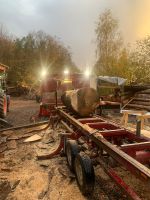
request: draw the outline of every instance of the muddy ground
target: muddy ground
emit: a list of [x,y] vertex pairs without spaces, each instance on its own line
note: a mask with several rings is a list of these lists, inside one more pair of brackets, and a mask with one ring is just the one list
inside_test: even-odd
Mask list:
[[[75,175],[71,173],[67,166],[66,158],[60,155],[52,159],[48,160],[40,161],[37,159],[37,155],[46,154],[54,150],[59,145],[59,134],[65,131],[61,125],[59,124],[55,131],[50,128],[45,130],[28,133],[32,130],[44,129],[45,125],[40,126],[40,127],[3,132],[0,137],[0,200],[36,200],[40,199],[45,200],[116,200],[124,200],[128,198],[120,192],[120,190],[104,172],[99,166],[95,166],[96,180],[94,193],[85,198],[81,193],[76,182]],[[15,125],[25,124],[29,122],[29,114],[34,115],[38,110],[39,106],[40,105],[33,101],[28,101],[21,99],[15,99],[12,100],[12,105],[15,105],[10,110],[8,117],[9,120]],[[143,200],[150,200],[148,187],[133,177],[131,177],[129,173],[121,168],[116,169],[122,178],[123,177],[137,192]],[[25,139],[36,134],[42,137],[37,141],[24,143]]]
[[10,110],[6,118],[7,121],[14,126],[25,125],[29,123],[30,123],[30,117],[34,115],[38,114],[39,108],[39,103],[38,103],[34,100],[29,100],[22,97],[11,97]]

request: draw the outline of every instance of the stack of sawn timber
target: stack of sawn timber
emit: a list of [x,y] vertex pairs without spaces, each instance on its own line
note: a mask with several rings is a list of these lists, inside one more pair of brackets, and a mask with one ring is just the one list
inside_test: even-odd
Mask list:
[[84,117],[87,116],[89,116],[96,108],[99,103],[99,99],[96,90],[92,88],[81,88],[81,89],[66,91],[61,97],[61,99],[64,105],[71,111],[72,111],[77,114]]
[[150,89],[145,89],[147,90],[140,91],[135,93],[133,100],[128,103],[130,104],[127,104],[126,109],[128,108],[131,109],[141,110],[145,110],[149,112],[150,110]]

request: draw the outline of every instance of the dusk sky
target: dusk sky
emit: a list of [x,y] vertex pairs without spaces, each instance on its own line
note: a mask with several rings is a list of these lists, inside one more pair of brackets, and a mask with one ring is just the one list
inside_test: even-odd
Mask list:
[[106,9],[108,8],[112,9],[113,15],[119,20],[120,26],[120,31],[122,32],[125,42],[126,43],[130,42],[132,43],[136,40],[150,34],[150,21],[149,23],[150,15],[150,0],[0,0],[0,23],[4,25],[7,29],[10,32],[16,36],[23,36],[32,31],[42,30],[47,33],[53,36],[57,36],[66,46],[70,46],[74,61],[78,66],[83,68],[87,65],[92,65],[95,61],[95,43],[94,43],[96,36],[94,31],[96,26],[96,21],[98,20],[98,16]]

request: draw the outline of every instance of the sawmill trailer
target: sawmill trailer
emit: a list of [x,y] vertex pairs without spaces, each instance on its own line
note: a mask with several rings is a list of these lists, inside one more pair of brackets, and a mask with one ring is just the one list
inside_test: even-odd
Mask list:
[[139,200],[140,198],[132,188],[128,185],[125,182],[117,172],[117,168],[121,167],[128,171],[139,179],[145,182],[150,189],[150,172],[149,168],[150,164],[150,139],[143,136],[138,136],[134,133],[116,124],[101,117],[97,116],[92,116],[89,118],[80,118],[72,113],[69,112],[66,107],[56,107],[58,118],[66,129],[67,133],[62,134],[59,146],[55,151],[48,155],[44,155],[38,156],[38,159],[49,159],[61,153],[61,150],[66,155],[69,168],[74,172],[75,172],[78,185],[82,193],[86,195],[94,191],[95,176],[93,164],[95,163],[100,165],[104,170],[112,179],[122,190],[130,199]]

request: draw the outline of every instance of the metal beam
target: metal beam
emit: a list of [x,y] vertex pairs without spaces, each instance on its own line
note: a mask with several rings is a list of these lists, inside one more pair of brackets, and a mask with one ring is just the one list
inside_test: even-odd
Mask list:
[[[116,147],[105,139],[100,133],[99,131],[92,128],[91,128],[85,124],[84,125],[80,122],[61,109],[57,108],[59,115],[73,125],[78,131],[87,136],[89,136],[92,141],[95,142],[98,147],[103,149],[113,158],[119,163],[125,167],[132,173],[136,176],[144,181],[148,182],[150,185],[150,170],[146,167],[134,159],[130,156],[123,152],[123,151]],[[130,134],[132,134],[131,132]]]
[[133,150],[133,151],[146,150],[150,150],[150,141],[146,142],[144,142],[131,144],[121,145],[121,148],[120,149],[124,151]]

